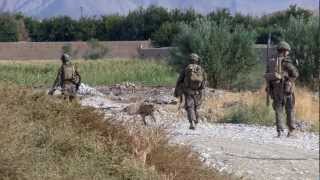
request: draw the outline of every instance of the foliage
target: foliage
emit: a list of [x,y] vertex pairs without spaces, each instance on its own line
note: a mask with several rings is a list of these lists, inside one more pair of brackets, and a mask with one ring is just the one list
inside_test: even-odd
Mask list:
[[89,60],[87,59],[94,60],[105,58],[105,57],[109,51],[109,50],[106,44],[104,44],[95,39],[91,39],[91,40],[87,42],[88,48],[89,48],[85,55],[84,54],[84,59]]
[[253,124],[269,126],[274,125],[274,115],[273,111],[271,107],[267,107],[262,101],[256,103],[248,105],[249,104],[241,104],[237,105],[227,112],[225,116],[225,117],[220,121],[225,123],[246,124]]
[[14,41],[18,41],[19,38],[17,37],[19,36],[18,31],[18,23],[16,19],[12,16],[8,14],[1,14],[0,17],[0,42],[7,42]]
[[189,54],[193,52],[199,54],[201,58],[201,64],[205,67],[210,85],[213,87],[227,87],[241,74],[249,71],[256,65],[257,61],[254,49],[252,48],[254,43],[255,33],[247,31],[242,26],[233,27],[226,22],[218,24],[207,19],[203,18],[196,21],[192,25],[183,24],[179,27],[181,28],[180,32],[177,36],[174,44],[177,48],[172,53],[172,62],[180,67],[184,67],[188,63],[189,59],[188,58]]
[[298,68],[300,73],[300,81],[305,85],[311,85],[313,89],[318,89],[317,84],[319,85],[320,51],[320,42],[319,21],[319,17],[315,17],[306,22],[301,19],[291,18],[286,28],[284,28],[282,32],[284,40],[288,41],[291,46],[292,51],[290,55],[293,60],[299,60]]
[[152,42],[154,46],[159,47],[167,47],[172,45],[172,42],[174,38],[179,32],[179,28],[177,24],[175,23],[164,22],[166,23],[162,24],[158,31],[157,31],[153,33],[151,39],[152,37]]
[[123,34],[122,31],[126,29],[123,29],[123,26],[125,18],[124,16],[116,15],[110,15],[108,16],[104,16],[102,17],[100,22],[97,26],[97,39],[102,40],[117,41],[121,40],[125,40],[122,35]]
[[72,55],[72,45],[70,44],[67,44],[63,45],[62,49],[62,53],[66,53]]

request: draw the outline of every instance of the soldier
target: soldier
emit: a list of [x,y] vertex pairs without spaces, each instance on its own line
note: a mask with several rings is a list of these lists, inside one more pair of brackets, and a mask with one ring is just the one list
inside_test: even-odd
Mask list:
[[195,123],[196,125],[199,121],[199,117],[198,110],[199,109],[203,99],[204,92],[206,85],[206,77],[205,73],[203,69],[199,64],[199,60],[200,60],[199,56],[196,54],[192,53],[190,56],[190,64],[181,72],[177,81],[174,96],[182,99],[183,95],[185,100],[185,105],[184,107],[187,112],[188,118],[190,125],[189,129],[194,130],[195,128]]
[[285,41],[281,41],[277,47],[277,57],[268,60],[267,72],[265,75],[268,84],[267,88],[267,92],[271,97],[273,101],[273,108],[275,112],[276,117],[277,137],[281,137],[284,130],[282,121],[283,117],[283,109],[285,108],[288,131],[287,137],[294,135],[295,125],[294,108],[295,104],[294,83],[297,78],[298,78],[299,74],[297,68],[293,64],[288,55],[291,49],[289,44]]
[[69,99],[67,100],[71,101],[76,97],[76,93],[80,85],[81,81],[81,77],[77,69],[71,62],[71,57],[67,54],[63,54],[61,57],[62,65],[59,70],[57,76],[51,89],[48,94],[52,96],[57,87],[61,87],[62,89],[62,94],[64,97],[64,99]]

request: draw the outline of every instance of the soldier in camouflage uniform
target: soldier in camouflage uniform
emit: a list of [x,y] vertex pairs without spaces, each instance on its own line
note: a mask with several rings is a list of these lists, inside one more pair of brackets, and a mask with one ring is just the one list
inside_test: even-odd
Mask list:
[[293,64],[288,55],[291,49],[288,43],[281,41],[278,45],[277,49],[278,53],[276,58],[279,58],[281,65],[281,73],[278,79],[268,82],[269,84],[267,90],[273,101],[273,108],[275,112],[276,118],[276,124],[278,136],[280,138],[284,130],[283,123],[283,111],[285,108],[286,116],[286,122],[289,130],[287,137],[294,135],[295,125],[295,118],[294,109],[295,105],[294,82],[298,78],[299,74],[297,68]]
[[[199,109],[201,104],[202,104],[204,92],[206,85],[206,77],[205,73],[203,69],[200,65],[198,65],[200,59],[198,55],[194,53],[190,55],[190,64],[181,72],[177,81],[174,96],[182,99],[183,95],[185,100],[185,105],[184,107],[187,112],[187,114],[190,125],[189,129],[194,130],[195,128],[195,123],[196,125],[199,121],[199,117],[198,110]],[[188,78],[190,69],[193,69],[197,71],[198,70],[200,83],[195,83],[199,85],[191,86],[190,83],[190,78]]]
[[71,57],[67,54],[63,54],[61,57],[62,65],[59,70],[58,73],[51,90],[49,92],[50,95],[54,95],[53,94],[57,87],[61,87],[62,89],[62,95],[65,97],[63,98],[72,101],[76,96],[76,94],[81,82],[81,77],[77,69],[71,62]]

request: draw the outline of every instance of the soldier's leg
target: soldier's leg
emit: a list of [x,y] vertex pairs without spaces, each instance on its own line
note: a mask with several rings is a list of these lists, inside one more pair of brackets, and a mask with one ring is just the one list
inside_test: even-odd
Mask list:
[[141,115],[142,119],[144,125],[147,126],[146,117],[145,115]]
[[76,97],[76,91],[77,93],[76,89],[76,85],[74,84],[68,83],[70,84],[66,84],[66,92],[67,90],[68,99],[70,102],[74,100]]
[[185,108],[187,112],[187,116],[190,124],[190,129],[195,129],[194,124],[194,123],[196,120],[195,104],[194,99],[193,97],[189,95],[185,95]]
[[[285,100],[285,106],[287,118],[286,121],[287,119],[287,124],[289,131],[290,132],[291,132],[296,129],[295,124],[295,114],[294,109],[295,103],[295,99],[294,95],[289,95],[291,96],[287,96]],[[291,135],[289,134],[288,134],[289,136]]]
[[199,111],[202,101],[201,96],[200,95],[196,95],[194,98],[195,104],[195,109],[194,107],[196,118],[195,123],[198,124],[199,122],[200,114],[199,116]]
[[279,137],[284,130],[283,119],[283,104],[282,102],[278,100],[274,100],[273,104],[273,108],[275,112],[276,120],[276,127],[278,134]]
[[199,123],[199,116],[198,107],[196,107],[194,108],[195,114],[195,122],[194,120],[195,124],[197,124]]

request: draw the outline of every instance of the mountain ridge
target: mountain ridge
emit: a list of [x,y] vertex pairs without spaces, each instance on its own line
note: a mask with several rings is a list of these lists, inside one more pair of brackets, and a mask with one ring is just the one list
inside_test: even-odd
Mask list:
[[112,14],[126,14],[131,11],[140,7],[147,7],[151,5],[155,5],[164,7],[168,9],[187,9],[192,8],[201,13],[206,14],[214,10],[224,8],[229,9],[231,13],[239,12],[243,14],[248,14],[258,16],[286,9],[291,5],[295,4],[301,7],[314,11],[318,9],[318,0],[268,0],[270,1],[262,0],[95,0],[94,2],[89,0],[0,0],[0,12],[20,12],[26,15],[41,18],[63,15],[67,15],[78,19],[82,14],[85,16],[96,16]]

